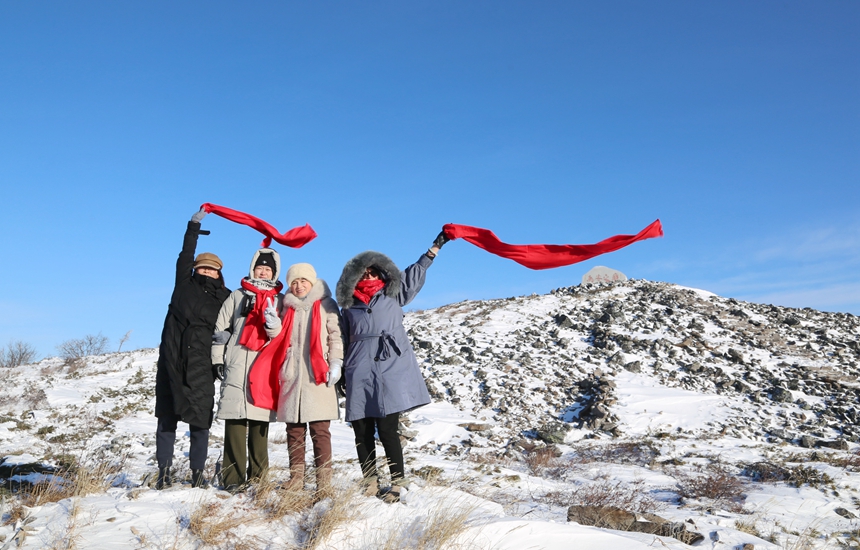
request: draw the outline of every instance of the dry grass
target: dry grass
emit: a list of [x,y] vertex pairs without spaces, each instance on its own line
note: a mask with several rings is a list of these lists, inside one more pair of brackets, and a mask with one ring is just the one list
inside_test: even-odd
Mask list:
[[86,464],[74,463],[65,465],[52,475],[46,476],[44,480],[30,486],[23,486],[18,495],[19,499],[24,506],[32,507],[59,501],[68,498],[85,496],[90,494],[103,493],[110,487],[114,476],[121,471],[124,459],[118,463],[102,462],[94,464]]
[[[314,494],[303,490],[301,488],[290,490],[282,482],[274,481],[282,476],[275,474],[275,470],[270,470],[265,477],[254,485],[251,492],[254,505],[259,509],[270,519],[278,519],[290,514],[300,513],[310,508],[314,502]],[[306,477],[302,485],[311,481]]]
[[306,535],[302,548],[306,550],[313,550],[320,547],[321,543],[338,531],[346,523],[358,519],[359,515],[358,502],[362,497],[360,484],[353,482],[348,483],[336,476],[332,481],[332,489],[326,499],[313,508],[300,524]]
[[[204,545],[213,546],[230,542],[236,537],[231,536],[231,530],[248,522],[248,518],[243,514],[231,509],[226,510],[222,502],[202,503],[190,516],[188,522],[188,531],[199,539]],[[243,541],[247,544],[252,541],[247,540]]]
[[570,490],[546,493],[545,497],[553,504],[568,507],[573,505],[601,507],[613,507],[636,513],[648,512],[653,514],[666,507],[665,503],[654,498],[649,491],[643,480],[637,480],[630,483],[608,479],[601,480],[578,486]]
[[439,549],[462,550],[476,550],[484,547],[475,543],[475,539],[480,533],[473,535],[467,540],[455,540],[471,526],[469,519],[476,507],[471,504],[458,503],[442,500],[427,512],[426,516],[415,518],[407,525],[395,526],[386,538],[376,546],[383,550],[400,550],[406,548],[417,550],[435,550]]
[[67,511],[68,518],[64,529],[55,536],[53,541],[45,547],[49,550],[74,550],[78,548],[81,540],[81,535],[79,531],[80,523],[80,508],[77,498],[72,498]]

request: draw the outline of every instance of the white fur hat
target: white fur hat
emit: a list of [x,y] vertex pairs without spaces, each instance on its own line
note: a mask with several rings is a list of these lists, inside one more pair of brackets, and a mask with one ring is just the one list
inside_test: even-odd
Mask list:
[[317,282],[317,275],[313,266],[308,263],[299,263],[291,266],[286,275],[286,281],[288,286],[296,279],[303,278],[314,284]]

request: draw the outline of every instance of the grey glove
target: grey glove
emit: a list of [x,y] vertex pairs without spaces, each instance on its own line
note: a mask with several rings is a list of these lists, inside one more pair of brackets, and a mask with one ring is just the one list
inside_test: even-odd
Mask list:
[[338,360],[334,360],[329,363],[329,371],[327,377],[327,381],[326,386],[331,387],[335,385],[341,377],[342,371],[342,362]]
[[450,241],[450,240],[445,234],[443,230],[437,236],[433,242],[432,246],[440,250],[444,244]]
[[213,364],[213,372],[216,378],[221,381],[224,381],[225,377],[225,364]]
[[192,222],[196,223],[200,223],[204,217],[209,213],[205,211],[202,207],[199,211],[192,215],[191,220]]
[[231,335],[230,331],[218,331],[213,334],[212,339],[212,345],[224,345],[228,343]]
[[265,323],[267,327],[271,328],[275,328],[280,326],[281,322],[277,310],[271,297],[267,298],[267,305],[264,311]]

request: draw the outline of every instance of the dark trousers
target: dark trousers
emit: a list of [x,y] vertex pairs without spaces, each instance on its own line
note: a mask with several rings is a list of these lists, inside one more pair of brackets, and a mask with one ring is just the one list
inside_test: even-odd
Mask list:
[[356,449],[364,478],[377,476],[376,457],[376,449],[374,433],[377,432],[386,454],[386,458],[393,485],[404,478],[404,469],[403,454],[398,432],[399,418],[399,413],[394,413],[382,418],[374,418],[370,417],[358,420],[351,421],[355,436]]
[[260,479],[269,466],[267,445],[268,439],[269,422],[244,419],[225,420],[224,453],[221,475],[223,486],[236,485],[241,485],[248,481]]
[[[172,416],[163,416],[158,419],[156,435],[156,458],[160,469],[172,467],[178,417]],[[190,431],[190,450],[189,455],[191,470],[204,470],[208,449],[209,429],[189,425]]]

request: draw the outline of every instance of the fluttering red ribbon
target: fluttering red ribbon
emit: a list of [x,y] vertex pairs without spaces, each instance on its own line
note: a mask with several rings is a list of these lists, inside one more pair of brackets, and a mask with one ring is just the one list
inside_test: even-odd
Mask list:
[[225,207],[209,203],[205,203],[200,207],[208,213],[213,213],[231,221],[248,226],[262,233],[265,237],[261,244],[262,248],[268,248],[273,240],[283,245],[293,248],[300,248],[318,236],[309,224],[291,229],[283,234],[279,233],[272,225],[252,215]]
[[513,245],[502,242],[493,232],[487,229],[457,224],[447,224],[442,227],[446,236],[452,240],[460,238],[491,253],[514,261],[526,267],[534,270],[555,268],[569,265],[587,260],[596,256],[617,250],[638,241],[663,236],[662,226],[659,219],[635,235],[616,235],[594,244],[580,245],[549,245],[545,244]]

